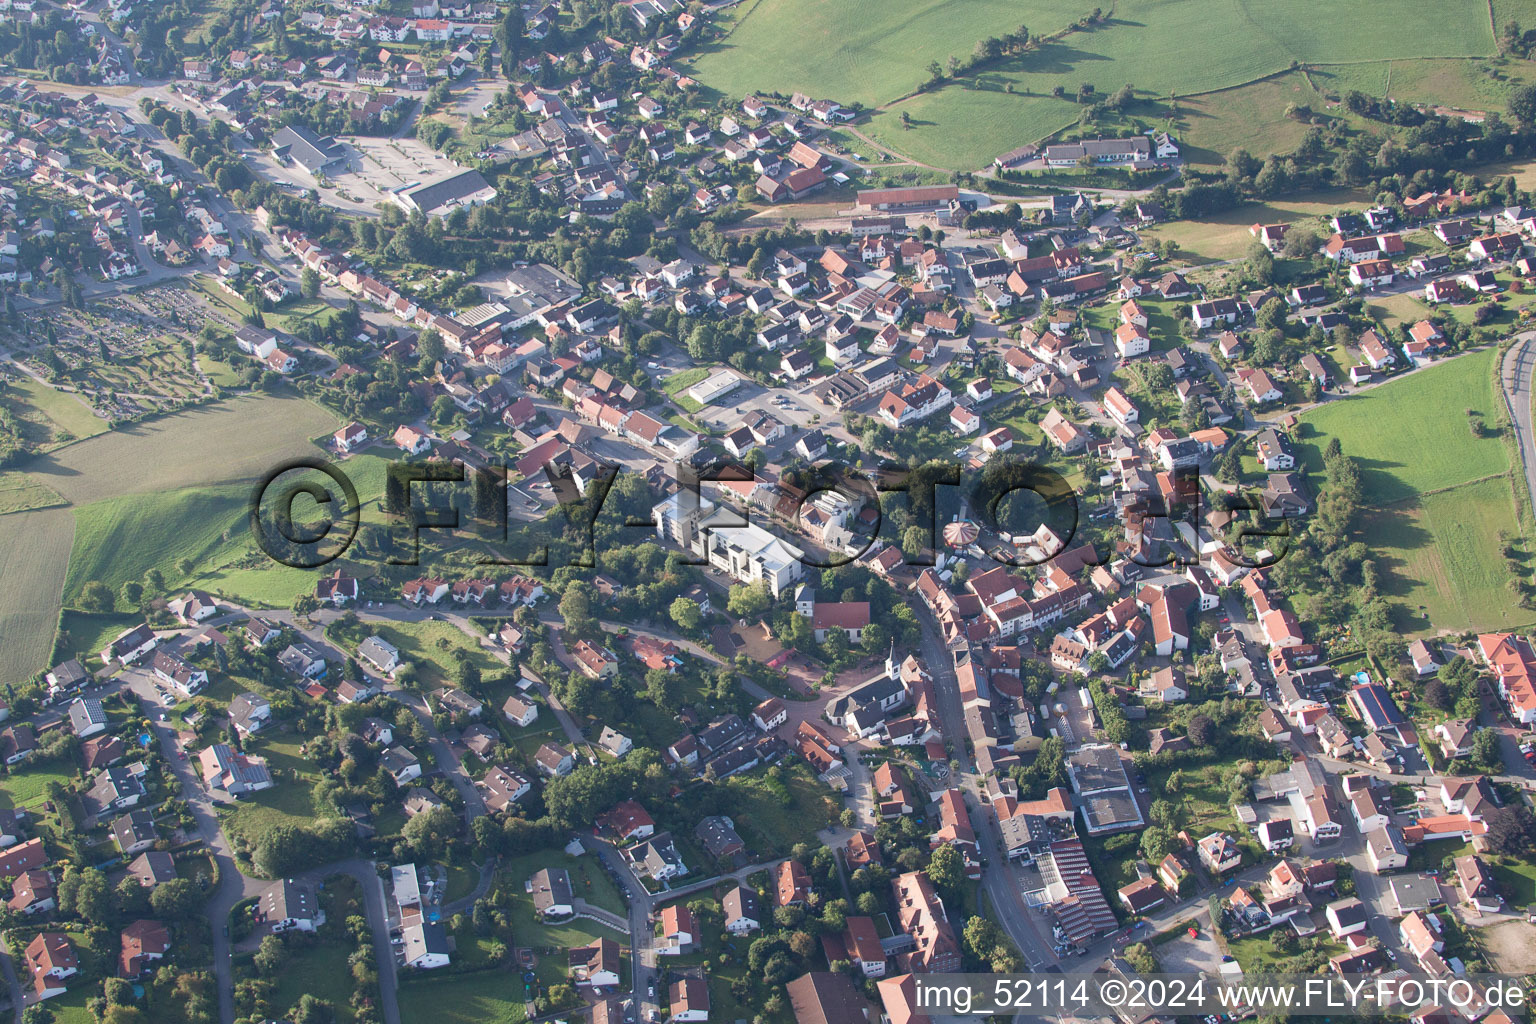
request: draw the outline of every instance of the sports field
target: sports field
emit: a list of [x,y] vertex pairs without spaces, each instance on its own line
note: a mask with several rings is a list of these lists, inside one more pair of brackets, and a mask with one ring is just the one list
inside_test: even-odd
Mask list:
[[[1121,0],[1102,24],[1083,31],[1064,31],[1088,10],[1054,0],[1009,6],[985,0],[960,5],[934,0],[816,2],[812,0],[760,0],[744,8],[728,34],[693,61],[696,78],[733,99],[755,91],[797,92],[877,109],[866,130],[878,141],[919,161],[953,169],[975,169],[1006,149],[1039,139],[1076,121],[1077,104],[1050,96],[1058,86],[1073,97],[1086,82],[1102,97],[1129,83],[1144,97],[1192,96],[1245,85],[1301,65],[1363,65],[1347,77],[1363,82],[1402,78],[1404,98],[1418,98],[1420,71],[1403,62],[1491,57],[1497,50],[1487,0],[1363,0],[1341,5],[1301,0]],[[930,93],[913,94],[928,78],[928,63],[968,58],[979,40],[1013,31],[1022,23],[1045,42],[1025,54],[999,61]],[[1487,104],[1497,106],[1499,87],[1475,88],[1480,73],[1440,67],[1425,73],[1430,79],[1449,74],[1457,80],[1456,101],[1488,94]],[[1536,22],[1536,5],[1512,0],[1499,6],[1513,16]],[[909,128],[899,122],[903,110],[912,120]]]
[[1530,611],[1519,608],[1509,588],[1499,535],[1518,538],[1507,449],[1497,437],[1473,437],[1466,410],[1476,410],[1492,425],[1499,400],[1493,389],[1492,372],[1497,353],[1490,349],[1461,356],[1353,398],[1333,402],[1302,415],[1300,452],[1314,482],[1321,481],[1321,452],[1331,438],[1338,438],[1345,453],[1360,462],[1367,506],[1357,532],[1384,573],[1383,591],[1399,605],[1406,629],[1467,630],[1511,626],[1530,621]]

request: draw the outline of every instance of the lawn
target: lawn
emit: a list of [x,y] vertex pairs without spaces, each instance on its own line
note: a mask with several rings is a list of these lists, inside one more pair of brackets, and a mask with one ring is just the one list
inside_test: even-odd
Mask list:
[[[760,0],[725,39],[707,46],[692,66],[696,78],[734,99],[754,91],[796,92],[879,108],[867,130],[876,140],[919,161],[954,170],[976,169],[1004,150],[1037,140],[1077,121],[1077,104],[1051,96],[1059,86],[1071,97],[1086,83],[1102,97],[1131,82],[1142,97],[1193,96],[1252,83],[1300,63],[1323,64],[1493,55],[1496,45],[1484,0],[1373,0],[1340,6],[1289,0],[1260,4],[1237,0],[1122,0],[1103,24],[1084,32],[1060,32],[1087,10],[1052,0],[1028,8],[980,2],[957,7],[928,0],[879,5],[870,0],[831,5],[805,0]],[[929,78],[928,63],[969,57],[978,39],[1015,30],[1022,21],[1045,42],[929,92],[915,92]],[[1420,19],[1433,19],[1447,31],[1425,33]]]
[[26,763],[13,770],[0,781],[0,802],[9,809],[38,805],[46,800],[47,787],[52,782],[57,782],[67,787],[73,780],[75,773],[74,766],[61,760],[45,761],[39,760],[34,763]]
[[537,949],[566,949],[591,943],[601,936],[627,941],[627,933],[615,933],[603,925],[589,919],[577,919],[561,924],[544,924],[536,920],[531,896],[524,892],[524,883],[541,868],[564,868],[570,875],[574,895],[623,916],[625,906],[611,880],[594,856],[573,857],[552,850],[503,860],[499,869],[500,883],[505,891],[511,894],[513,926],[517,944]]
[[8,383],[6,404],[24,419],[50,427],[56,441],[88,438],[105,432],[109,425],[73,394],[59,390],[29,378],[23,378]]
[[64,505],[63,498],[36,478],[26,473],[15,471],[0,472],[0,515]]
[[521,998],[521,986],[516,975],[507,971],[489,971],[472,974],[442,977],[405,977],[399,987],[398,998],[401,1020],[411,1022],[432,1021],[436,1024],[521,1024],[526,1020],[525,1005]]
[[99,993],[99,985],[84,983],[77,978],[72,986],[66,992],[47,1001],[46,1006],[52,1013],[55,1024],[96,1024],[97,1018],[86,1005],[91,998]]
[[0,516],[0,577],[6,584],[0,591],[0,685],[20,683],[48,666],[60,613],[62,588],[74,531],[73,518],[66,509],[50,509]]
[[473,638],[451,623],[436,621],[369,623],[370,632],[382,637],[399,649],[403,661],[408,660],[416,666],[418,678],[423,688],[434,688],[452,681],[458,660],[451,653],[457,650],[468,652],[471,661],[488,677],[503,672],[506,668]]
[[1497,419],[1499,399],[1493,391],[1493,366],[1498,354],[1487,349],[1451,359],[1399,381],[1331,402],[1303,414],[1300,451],[1309,470],[1321,471],[1321,453],[1333,437],[1339,440],[1345,453],[1360,463],[1366,503],[1379,505],[1412,498],[1424,493],[1508,472],[1509,464],[1506,448],[1498,437],[1473,437],[1465,410],[1476,410],[1490,426]]
[[1505,898],[1508,906],[1512,908],[1521,908],[1530,906],[1536,902],[1536,866],[1507,858],[1500,858],[1491,865],[1491,869],[1498,883],[1501,893]]

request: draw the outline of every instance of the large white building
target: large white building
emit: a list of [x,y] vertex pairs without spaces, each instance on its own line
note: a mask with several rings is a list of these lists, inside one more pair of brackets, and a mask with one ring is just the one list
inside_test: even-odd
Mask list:
[[653,507],[653,519],[658,537],[676,544],[707,561],[713,567],[744,583],[765,581],[775,598],[804,576],[804,551],[749,521],[733,509],[718,507],[708,499],[683,490]]

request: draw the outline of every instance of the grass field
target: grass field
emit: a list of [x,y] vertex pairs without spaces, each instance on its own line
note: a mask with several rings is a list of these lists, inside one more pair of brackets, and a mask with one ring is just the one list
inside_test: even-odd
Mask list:
[[95,415],[89,407],[73,394],[60,391],[29,378],[23,378],[10,383],[6,390],[5,404],[22,419],[45,429],[55,439],[73,439],[88,438],[104,432],[108,423]]
[[[116,590],[123,581],[140,578],[150,568],[159,568],[172,585],[185,577],[175,565],[185,557],[197,562],[227,552],[200,584],[269,603],[286,603],[313,582],[265,562],[242,569],[238,557],[249,543],[240,531],[249,481],[294,457],[320,454],[310,439],[335,429],[335,416],[307,400],[278,396],[252,396],[187,411],[78,441],[29,461],[24,473],[0,474],[0,514],[0,543],[0,571],[8,583],[0,597],[0,684],[20,682],[48,665],[65,582],[73,596],[87,580],[100,579]],[[63,428],[82,430],[101,423],[70,396],[38,387],[36,399]],[[73,649],[88,637],[92,644],[114,623],[82,624]],[[372,480],[372,466],[362,461],[363,477]],[[67,503],[78,507],[35,509]],[[72,547],[78,527],[81,543]]]
[[[752,91],[804,92],[879,109],[867,130],[877,141],[924,163],[956,170],[980,168],[999,152],[1041,138],[1076,121],[1077,105],[1050,95],[1059,86],[1073,96],[1085,82],[1104,96],[1131,82],[1143,97],[1187,96],[1234,88],[1287,70],[1294,62],[1329,65],[1434,58],[1482,58],[1496,50],[1485,0],[1374,0],[1346,5],[1322,5],[1296,0],[1260,4],[1247,0],[1124,0],[1104,23],[1088,31],[1057,34],[1088,11],[1051,0],[1022,9],[986,3],[948,5],[929,0],[879,4],[866,0],[831,5],[805,0],[762,0],[741,16],[728,38],[712,45],[692,63],[696,78],[734,99]],[[928,77],[928,62],[968,57],[979,39],[1013,30],[1021,21],[1046,41],[1021,56],[1000,61],[931,92],[912,95]],[[1423,32],[1426,19],[1444,27],[1444,31]],[[911,117],[910,128],[900,123],[903,110]]]
[[1199,164],[1220,165],[1233,148],[1243,147],[1254,153],[1294,151],[1309,127],[1297,120],[1286,119],[1283,114],[1288,104],[1315,105],[1314,109],[1322,109],[1322,98],[1305,75],[1298,71],[1242,86],[1178,100],[1176,117],[1183,161]]
[[1489,424],[1495,422],[1499,400],[1493,390],[1494,349],[1464,355],[1360,395],[1334,401],[1303,414],[1302,452],[1309,470],[1321,471],[1321,453],[1331,438],[1338,438],[1345,453],[1360,463],[1367,502],[1378,505],[1407,499],[1432,491],[1507,472],[1509,465],[1506,449],[1498,437],[1473,437],[1465,410],[1479,411]]
[[51,509],[0,516],[0,578],[6,582],[0,589],[0,684],[19,683],[48,666],[61,604],[61,595],[74,529],[73,517],[66,509]]
[[404,977],[397,993],[402,1021],[432,1021],[438,1024],[520,1024],[527,1019],[521,996],[521,984],[515,974],[507,971],[489,971],[475,974],[439,978],[423,977]]
[[1530,619],[1510,597],[1499,537],[1520,535],[1512,497],[1507,450],[1497,437],[1473,437],[1465,410],[1473,408],[1493,423],[1498,398],[1494,395],[1491,375],[1496,354],[1492,349],[1461,356],[1360,396],[1331,403],[1304,414],[1300,450],[1306,466],[1313,471],[1321,470],[1321,452],[1331,438],[1338,438],[1345,453],[1360,462],[1367,506],[1359,530],[1385,574],[1383,590],[1406,614],[1405,626],[1413,631],[1483,629],[1517,625]]
[[[402,662],[409,661],[416,666],[419,681],[423,687],[435,687],[450,682],[457,660],[451,653],[456,650],[468,652],[471,660],[487,679],[506,668],[468,635],[451,623],[436,621],[370,623],[370,630],[399,649]],[[313,587],[313,573],[309,583]]]
[[28,470],[71,502],[82,505],[107,498],[257,478],[292,457],[319,455],[310,439],[333,431],[339,423],[333,414],[304,399],[265,395],[245,397],[186,411],[122,429],[67,447],[28,464]]
[[1014,31],[1024,22],[1034,31],[1060,29],[1087,12],[1072,0],[1037,0],[1026,9],[1004,0],[973,0],[960,6],[941,0],[895,0],[883,3],[864,0],[829,5],[813,0],[761,0],[740,17],[729,38],[694,61],[696,78],[735,98],[756,90],[802,91],[844,103],[882,104],[910,91],[928,77],[924,68],[932,60],[943,62],[951,55],[966,56],[977,40]]
[[76,543],[71,557],[65,587],[66,604],[73,601],[86,581],[101,580],[116,593],[125,581],[142,579],[152,567],[160,570],[170,585],[184,576],[176,564],[185,558],[197,562],[236,533],[244,543],[249,488],[240,484],[111,498],[74,509]]
[[1508,628],[1530,622],[1530,611],[1519,607],[1507,587],[1509,576],[1500,553],[1500,533],[1518,537],[1509,479],[1500,477],[1458,486],[1411,501],[1368,512],[1364,525],[1366,539],[1378,564],[1393,571],[1386,577],[1382,592],[1399,603],[1407,615],[1406,624],[1416,630],[1458,630]]
[[[1245,206],[1241,210],[1228,212],[1197,221],[1181,221],[1164,224],[1145,232],[1146,241],[1172,240],[1180,247],[1181,256],[1209,260],[1226,260],[1244,256],[1255,241],[1249,230],[1253,223],[1296,223],[1331,215],[1340,209],[1360,209],[1369,204],[1371,197],[1358,190],[1341,189],[1322,192],[1300,194],[1283,200]],[[1321,231],[1321,220],[1316,223],[1323,237],[1328,233]]]
[[56,506],[64,504],[63,498],[40,481],[26,473],[15,471],[0,472],[0,515]]

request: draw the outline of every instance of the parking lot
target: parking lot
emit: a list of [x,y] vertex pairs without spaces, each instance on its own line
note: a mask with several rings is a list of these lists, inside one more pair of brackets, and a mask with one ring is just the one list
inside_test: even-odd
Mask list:
[[346,185],[387,199],[391,191],[401,186],[438,177],[455,169],[450,161],[414,138],[386,139],[358,136],[345,139],[353,152],[349,165],[350,174],[341,179]]

